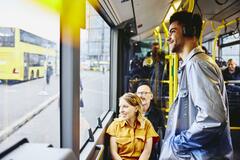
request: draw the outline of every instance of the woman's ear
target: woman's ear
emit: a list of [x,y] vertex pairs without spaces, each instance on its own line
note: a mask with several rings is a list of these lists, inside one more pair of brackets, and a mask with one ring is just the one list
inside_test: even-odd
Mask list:
[[137,114],[138,110],[138,107],[135,107],[135,111]]

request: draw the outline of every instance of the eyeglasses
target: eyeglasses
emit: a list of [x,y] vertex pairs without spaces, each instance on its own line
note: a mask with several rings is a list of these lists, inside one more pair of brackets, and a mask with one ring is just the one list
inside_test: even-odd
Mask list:
[[150,92],[137,92],[137,95],[146,95],[152,93]]

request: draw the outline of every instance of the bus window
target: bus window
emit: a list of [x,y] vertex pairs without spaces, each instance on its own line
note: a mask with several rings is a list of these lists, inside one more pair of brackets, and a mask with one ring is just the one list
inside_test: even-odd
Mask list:
[[59,75],[53,74],[51,76],[49,85],[46,81],[47,58],[52,57],[51,64],[55,74],[59,64],[59,44],[60,30],[59,32],[60,24],[58,13],[52,11],[42,7],[34,2],[28,1],[11,0],[9,1],[2,1],[0,7],[0,14],[5,16],[0,17],[1,26],[0,27],[0,98],[0,153],[2,151],[23,138],[27,138],[30,143],[42,143],[51,144],[55,147],[60,147],[60,110],[58,101],[59,93]]
[[213,45],[214,45],[213,40],[209,40],[205,42],[204,41],[202,45],[208,50],[209,55],[213,54],[212,53]]
[[236,45],[225,47],[221,49],[222,55],[222,57],[226,62],[230,59],[234,59],[236,62],[238,66],[240,63],[240,58],[239,60],[240,47],[239,49],[240,45],[238,44]]
[[228,33],[226,36],[222,36],[220,42],[221,42],[220,46],[221,50],[220,49],[221,57],[226,61],[228,61],[230,59],[234,59],[236,61],[237,65],[240,65],[240,58],[239,60],[240,54],[240,44],[236,42],[238,42],[240,41],[240,37],[239,33],[234,33],[236,34],[232,34],[228,35]]
[[30,67],[31,66],[44,66],[44,61],[45,63],[46,59],[44,55],[40,55],[31,53],[26,53],[24,54],[29,54],[29,63],[28,61]]
[[97,118],[100,117],[109,110],[109,90],[110,80],[109,76],[110,62],[110,28],[104,21],[100,16],[89,3],[86,3],[86,29],[81,29],[80,38],[81,39],[80,50],[81,55],[80,56],[80,149],[88,138],[88,128],[91,128],[93,132],[97,126]]
[[15,42],[14,44],[15,37],[14,39],[15,32],[13,28],[0,27],[0,47],[14,47]]

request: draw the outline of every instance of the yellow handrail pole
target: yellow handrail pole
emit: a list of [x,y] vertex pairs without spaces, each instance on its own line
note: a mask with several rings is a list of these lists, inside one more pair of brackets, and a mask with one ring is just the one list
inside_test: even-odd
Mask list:
[[216,51],[217,51],[216,47],[218,39],[218,37],[220,33],[221,29],[225,28],[225,27],[233,24],[237,22],[238,21],[240,21],[240,18],[238,18],[229,22],[218,26],[217,28],[215,27],[213,22],[211,22],[211,24],[212,28],[215,33],[214,44],[212,52],[212,57],[215,61],[216,55]]
[[212,57],[214,61],[216,58],[217,47],[218,37],[220,33],[220,30],[217,29],[215,32],[214,44],[212,52]]
[[[168,105],[169,107],[172,103],[173,99],[173,73],[174,71],[172,67],[173,65],[173,57],[170,53],[170,55],[168,55],[167,54],[166,59],[168,58],[169,64],[169,101]],[[164,33],[165,40],[164,47],[165,50],[168,50],[168,46],[166,41],[168,37],[168,30],[164,21],[163,20],[162,25]]]
[[177,54],[175,54],[173,55],[174,59],[174,68],[173,81],[174,85],[173,83],[173,100],[174,100],[177,94],[178,88],[178,71],[177,73],[178,69],[178,58]]
[[184,8],[189,4],[189,0],[186,0],[185,3],[184,3],[182,8]]
[[[214,23],[212,23],[212,28],[213,28],[215,33],[214,44],[213,48],[212,55],[213,60],[216,60],[217,48],[217,44],[219,35],[221,31],[220,27],[219,26],[216,28],[214,27]],[[223,23],[224,25],[224,22]]]
[[176,13],[177,10],[174,4],[172,2],[171,5]]
[[231,130],[240,130],[240,127],[230,127]]
[[162,25],[164,33],[165,40],[164,47],[165,50],[168,50],[168,46],[166,41],[168,37],[169,33],[168,34],[168,30],[164,21],[163,20]]
[[213,21],[211,21],[211,26],[213,31],[216,32],[217,30],[217,28],[215,26]]
[[159,41],[160,51],[162,48],[162,44],[161,33],[158,33],[158,37]]
[[168,36],[168,30],[166,26],[165,22],[162,22],[162,24],[163,30],[166,36],[167,38]]
[[155,28],[154,31],[154,41],[159,43],[159,48],[161,51],[162,47],[162,41],[160,31],[160,26],[159,26]]
[[[169,108],[172,103],[171,104],[172,100],[172,89],[173,91],[172,87],[173,87],[171,79],[173,79],[171,77],[171,73],[172,71],[170,65],[171,67],[171,57],[173,57],[169,54],[167,55],[165,55],[165,59],[168,60],[169,64],[168,68],[169,70],[168,81],[167,79],[168,83],[168,90],[169,94],[168,97],[169,95],[168,102],[166,104],[166,109],[168,109],[164,111],[168,112],[169,110]],[[166,67],[167,69],[167,66]]]
[[153,33],[154,38],[154,42],[157,42],[158,40],[157,35],[157,31],[155,29]]
[[[173,78],[174,80],[173,74],[174,76],[174,69],[173,71],[174,67],[174,56],[170,54],[166,56],[166,60],[167,58],[169,62],[169,82],[168,80],[169,86],[169,102],[168,106],[170,106],[172,104],[174,91],[174,83]],[[165,42],[164,45],[164,49],[167,50],[168,50],[167,39],[169,35],[168,30],[166,26],[165,20],[164,20],[163,20],[161,25],[163,29],[164,33]],[[173,7],[173,9],[176,13],[177,10],[173,3],[172,3],[168,10],[169,13],[171,7]],[[169,111],[169,109],[165,110],[168,111]],[[164,19],[167,17],[165,15],[165,18]]]
[[199,42],[200,44],[198,45],[202,46],[203,40],[203,34],[205,30],[207,25],[207,21],[205,19],[203,22],[202,30],[200,36]]
[[173,101],[173,56],[171,53],[169,56],[169,105],[170,107]]
[[215,33],[214,44],[212,50],[212,57],[214,61],[216,57],[216,47],[219,33],[219,29],[218,31],[217,28],[215,26],[213,21],[211,21],[211,25],[212,29]]
[[188,12],[192,12],[194,8],[194,2],[196,1],[192,0],[189,0],[189,5],[187,10]]
[[158,38],[160,50],[162,50],[162,40],[160,30],[159,28],[158,33]]
[[238,17],[238,18],[228,22],[228,23],[223,24],[217,27],[217,29],[221,29],[220,30],[226,27],[227,26],[231,25],[237,22],[238,21],[240,21],[240,17]]

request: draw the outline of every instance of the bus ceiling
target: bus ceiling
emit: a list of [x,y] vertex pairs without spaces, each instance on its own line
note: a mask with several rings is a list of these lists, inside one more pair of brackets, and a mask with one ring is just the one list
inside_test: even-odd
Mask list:
[[[203,37],[203,41],[206,41],[210,39],[214,39],[216,33],[215,32],[218,26],[222,26],[227,23],[220,31],[219,35],[220,35],[234,31],[236,32],[237,26],[239,31],[239,26],[235,23],[240,20],[240,1],[238,0],[210,0],[206,1],[202,0],[195,0],[194,13],[198,13],[202,15],[203,19],[208,21],[207,22],[204,31]],[[228,23],[232,21],[233,21],[235,20],[237,21],[233,23]]]
[[[172,13],[176,10],[182,9],[187,10],[193,10],[194,13],[198,13],[204,17],[202,18],[208,21],[212,21],[216,27],[224,23],[231,21],[240,17],[240,0],[207,0],[209,1],[201,0],[110,0],[99,0],[97,1],[91,0],[88,1],[98,10],[105,20],[109,20],[108,21],[110,25],[120,28],[129,24],[129,22],[131,27],[128,26],[132,33],[136,34],[131,38],[137,41],[141,41],[152,36],[154,29],[158,26],[160,26],[163,21],[167,21]],[[207,39],[214,38],[214,34],[213,29],[211,25],[207,25],[204,31],[204,35]],[[223,29],[220,34],[221,34],[227,31],[232,31],[237,25],[227,26],[227,29]]]

